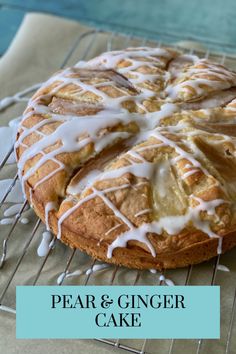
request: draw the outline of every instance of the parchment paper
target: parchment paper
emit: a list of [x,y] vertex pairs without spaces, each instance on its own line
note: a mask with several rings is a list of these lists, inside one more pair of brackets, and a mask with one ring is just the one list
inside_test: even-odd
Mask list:
[[[80,35],[86,33],[92,29],[75,22],[51,16],[31,13],[26,16],[14,40],[6,54],[0,60],[0,98],[7,96],[38,82],[42,82],[60,67],[66,55]],[[124,351],[90,340],[15,340],[15,314],[0,312],[0,352],[8,354],[23,353],[36,354],[47,353],[51,354],[74,353],[89,353],[98,352],[102,354],[113,352],[118,353],[124,353]],[[222,299],[221,312],[221,340],[209,341],[203,341],[202,353],[212,354],[224,352],[234,293],[236,276],[236,250],[232,250],[221,257],[220,263],[229,267],[230,272],[217,271],[216,283],[221,285],[221,295]],[[41,225],[30,246],[4,298],[3,305],[15,308],[15,285],[32,284],[43,259],[37,256],[37,248],[41,240],[41,235],[45,227]],[[4,267],[0,272],[0,292],[3,290],[29,237],[36,219],[32,210],[28,210],[25,214],[31,222],[26,225],[19,224],[16,230],[9,241],[8,248],[7,261]],[[64,270],[67,260],[71,253],[70,249],[58,243],[48,260],[38,281],[38,285],[55,285],[58,277]],[[80,59],[86,59],[106,50],[107,35],[98,34],[93,42],[91,35],[86,35],[66,65],[74,64]],[[190,285],[210,284],[212,275],[214,260],[194,267],[193,268]],[[0,113],[0,125],[6,125],[8,121],[20,115],[24,109],[25,103],[19,103]],[[147,342],[145,350],[149,353],[167,353],[170,345],[170,340],[152,340]],[[173,353],[195,353],[197,346],[197,340],[177,340],[174,345]],[[115,277],[114,284],[132,285],[137,272],[120,268]],[[91,259],[77,250],[70,267],[70,271],[89,268],[91,264]],[[91,276],[88,284],[109,284],[114,268],[109,268]],[[177,286],[185,283],[187,269],[180,269],[175,271],[166,271],[166,277],[172,279]],[[153,274],[146,271],[141,274],[138,284],[147,285],[154,285],[159,283],[159,274]],[[141,350],[143,340],[122,340],[119,342]],[[83,284],[86,275],[66,279],[64,284]],[[0,179],[14,176],[15,166],[8,166],[0,175]],[[0,243],[11,226],[0,226]],[[234,324],[234,337],[231,344],[231,353],[236,353],[235,326]],[[116,48],[124,46],[124,39],[118,39],[115,44]],[[81,55],[87,51],[87,58],[81,58]],[[157,321],[155,325],[157,329],[162,324]],[[35,299],[35,306],[40,299]]]

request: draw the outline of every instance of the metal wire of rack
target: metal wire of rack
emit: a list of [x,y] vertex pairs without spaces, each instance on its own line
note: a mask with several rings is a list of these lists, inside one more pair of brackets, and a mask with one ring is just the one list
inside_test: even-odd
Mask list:
[[[82,54],[76,59],[83,60],[88,59],[93,51],[96,44],[96,40],[98,36],[104,36],[104,50],[113,50],[117,49],[117,42],[120,49],[132,45],[139,45],[143,46],[147,44],[161,46],[161,42],[150,40],[146,38],[137,38],[132,35],[126,35],[115,33],[108,33],[97,30],[92,30],[86,32],[79,36],[63,60],[60,68],[64,68],[70,61],[83,44]],[[159,353],[167,353],[169,354],[181,352],[187,341],[183,341],[182,347],[178,348],[178,343],[182,341],[172,339],[165,341],[164,351],[159,345],[161,340],[157,340],[149,347],[150,340],[134,341],[123,341],[119,339],[112,340],[102,339],[95,339],[104,344],[132,353],[141,354],[148,353],[152,354]],[[13,286],[13,281],[17,276],[19,270],[25,257],[29,251],[32,243],[39,231],[41,224],[41,220],[37,218],[33,225],[24,245],[17,260],[13,259],[13,266],[5,283],[0,285],[0,310],[15,313],[17,313],[13,305],[8,306],[6,295]],[[2,242],[2,249],[0,252],[0,274],[5,271],[5,263],[12,260],[7,258],[10,246],[14,243],[14,238],[16,234],[18,222],[28,205],[26,200],[15,218],[14,222],[9,228]],[[234,292],[231,298],[231,307],[229,310],[228,327],[225,339],[224,348],[221,347],[218,351],[214,349],[213,353],[226,353],[224,354],[236,353],[232,340],[236,325],[235,323],[236,301],[236,288],[234,288]],[[30,281],[30,285],[36,285],[39,281],[47,264],[59,242],[54,238],[50,245],[50,248],[37,269],[33,267]],[[68,250],[68,255],[64,267],[61,268],[62,274],[58,283],[59,286],[63,284],[74,260],[79,251],[75,249]],[[221,257],[219,254],[212,263],[210,261],[209,280],[205,283],[212,285],[217,284],[218,266]],[[213,53],[207,51],[197,51],[197,54],[203,57],[208,57],[212,55],[214,59],[222,64],[227,60],[231,60],[236,62],[236,58],[229,55]],[[198,340],[191,340],[192,344],[188,353],[211,353],[204,345],[207,341],[200,339]],[[180,285],[190,285],[194,269],[198,266],[189,266],[187,270],[181,270],[181,281]],[[0,202],[0,207],[2,210],[7,197],[14,187],[18,179],[17,172],[13,178],[12,182],[4,194]],[[112,265],[107,284],[112,285],[116,283],[120,268]],[[144,280],[147,276],[146,272],[134,271],[133,282],[128,284],[134,286]],[[159,285],[165,285],[163,278],[158,275],[149,273],[148,277],[152,276],[152,284]],[[6,166],[7,161],[13,150],[13,145],[9,151],[0,163],[0,174]],[[86,285],[90,283],[92,272],[89,272],[83,279],[80,285]],[[89,265],[91,269],[96,263],[96,261],[89,258]],[[193,53],[193,50],[181,47],[182,51]],[[170,45],[178,49],[178,45],[173,45]],[[25,93],[21,96],[25,98]],[[6,268],[6,273],[10,270]],[[124,272],[132,272],[128,270]],[[165,275],[165,271],[161,275]]]

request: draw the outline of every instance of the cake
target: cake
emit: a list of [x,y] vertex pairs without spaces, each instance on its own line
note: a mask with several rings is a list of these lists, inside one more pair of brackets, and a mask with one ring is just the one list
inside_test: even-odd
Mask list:
[[19,127],[15,147],[19,175],[26,198],[50,231],[66,245],[84,251],[96,259],[137,269],[160,269],[181,267],[202,262],[236,246],[236,73],[219,64],[195,55],[188,55],[169,48],[138,47],[104,53],[88,62],[79,62],[73,67],[57,72],[30,99]]

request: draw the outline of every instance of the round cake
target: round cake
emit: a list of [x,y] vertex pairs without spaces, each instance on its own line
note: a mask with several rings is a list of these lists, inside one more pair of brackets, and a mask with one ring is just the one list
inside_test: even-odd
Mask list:
[[139,269],[160,269],[181,267],[205,261],[232,248],[236,242],[236,73],[217,63],[192,55],[187,55],[169,48],[157,48],[142,47],[104,53],[93,59],[58,72],[45,82],[28,103],[19,127],[15,147],[19,173],[24,193],[37,214],[58,239],[73,248],[77,248],[100,260]]

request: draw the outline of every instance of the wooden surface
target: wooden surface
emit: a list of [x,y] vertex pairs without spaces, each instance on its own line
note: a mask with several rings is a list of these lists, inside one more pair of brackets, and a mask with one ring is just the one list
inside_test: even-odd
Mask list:
[[192,39],[203,42],[207,42],[210,47],[220,50],[223,48],[232,52],[236,52],[236,25],[235,21],[236,9],[236,0],[40,0],[0,0],[0,54],[4,53],[15,34],[26,12],[34,11],[51,13],[70,18],[104,29],[116,30],[129,33],[135,33],[144,36],[159,38],[163,40],[168,40],[169,36],[163,35],[168,33],[171,37],[185,40]]

